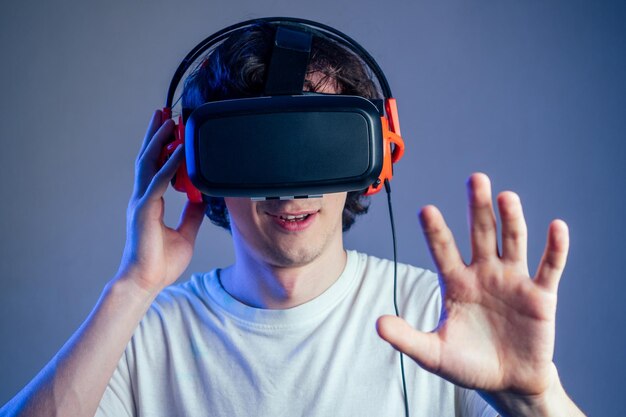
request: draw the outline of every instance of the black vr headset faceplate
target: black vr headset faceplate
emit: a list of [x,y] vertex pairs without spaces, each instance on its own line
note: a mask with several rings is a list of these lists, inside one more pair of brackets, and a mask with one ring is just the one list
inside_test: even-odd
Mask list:
[[185,143],[187,167],[191,181],[203,194],[219,197],[300,197],[364,189],[376,181],[382,169],[383,159],[383,140],[379,109],[370,100],[355,96],[327,95],[306,95],[276,96],[239,99],[207,103],[195,109],[190,115],[185,127]]

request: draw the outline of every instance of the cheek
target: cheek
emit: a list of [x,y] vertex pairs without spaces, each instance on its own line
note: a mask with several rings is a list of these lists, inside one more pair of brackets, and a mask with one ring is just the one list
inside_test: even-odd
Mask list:
[[345,193],[338,193],[336,194],[332,194],[328,195],[329,200],[328,202],[328,206],[338,219],[340,222],[342,218],[343,209],[345,205],[347,194]]
[[246,223],[254,223],[254,210],[255,210],[252,200],[245,198],[226,197],[225,201],[228,211],[231,223],[235,223],[238,228],[246,228]]

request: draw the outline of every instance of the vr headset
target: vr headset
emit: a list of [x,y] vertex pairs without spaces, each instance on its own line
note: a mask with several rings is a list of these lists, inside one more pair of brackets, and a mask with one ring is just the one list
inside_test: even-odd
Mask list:
[[[242,22],[219,31],[198,44],[183,60],[171,81],[163,114],[170,119],[176,90],[184,75],[201,55],[225,40],[261,23],[267,23],[276,28],[274,43],[266,73],[264,95],[257,97],[208,102],[192,110],[183,108],[175,132],[175,140],[164,148],[161,158],[163,164],[180,143],[185,146],[185,158],[172,182],[175,189],[186,193],[191,202],[202,202],[203,196],[224,197],[247,197],[257,199],[284,199],[312,197],[334,192],[364,190],[367,195],[377,193],[393,175],[393,164],[401,158],[404,151],[404,143],[401,137],[396,104],[382,70],[368,52],[343,33],[320,23],[294,18],[265,18]],[[329,38],[358,56],[376,78],[384,96],[383,100],[372,100],[356,96],[309,93],[303,91],[313,36]]]

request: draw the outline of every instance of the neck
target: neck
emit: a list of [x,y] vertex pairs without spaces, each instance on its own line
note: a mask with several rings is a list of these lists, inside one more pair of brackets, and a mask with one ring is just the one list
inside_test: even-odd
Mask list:
[[233,297],[239,301],[252,307],[270,309],[287,309],[303,304],[317,297],[334,284],[344,270],[347,260],[347,256],[340,239],[336,248],[329,248],[313,260],[305,264],[299,265],[279,265],[252,257],[244,253],[238,253],[235,264],[223,270],[220,277],[224,289]]

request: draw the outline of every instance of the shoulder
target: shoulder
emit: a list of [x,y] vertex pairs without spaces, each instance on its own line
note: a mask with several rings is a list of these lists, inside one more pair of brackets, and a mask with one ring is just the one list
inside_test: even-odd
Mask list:
[[398,262],[396,271],[393,260],[384,259],[358,252],[353,252],[354,256],[358,257],[358,268],[366,280],[371,280],[386,284],[392,283],[395,274],[397,279],[399,293],[405,294],[416,293],[430,293],[439,289],[439,283],[437,274],[429,270],[404,263]]
[[193,343],[201,329],[205,329],[216,320],[216,315],[208,299],[205,281],[215,272],[193,275],[188,281],[173,285],[164,289],[153,302],[135,330],[126,352],[130,368],[134,367],[137,361],[149,361],[155,358],[172,357],[184,357],[183,351],[193,351]]
[[431,330],[438,320],[441,309],[441,292],[437,274],[430,270],[399,262],[394,272],[394,261],[356,252],[352,254],[358,257],[358,265],[359,271],[362,276],[362,286],[374,297],[392,300],[395,292],[401,316],[420,328]]
[[166,288],[156,297],[142,321],[141,325],[145,326],[168,323],[183,321],[190,316],[196,316],[200,317],[206,314],[208,303],[208,295],[206,283],[216,272],[212,271],[208,273],[192,275],[190,279],[186,281],[172,285]]

